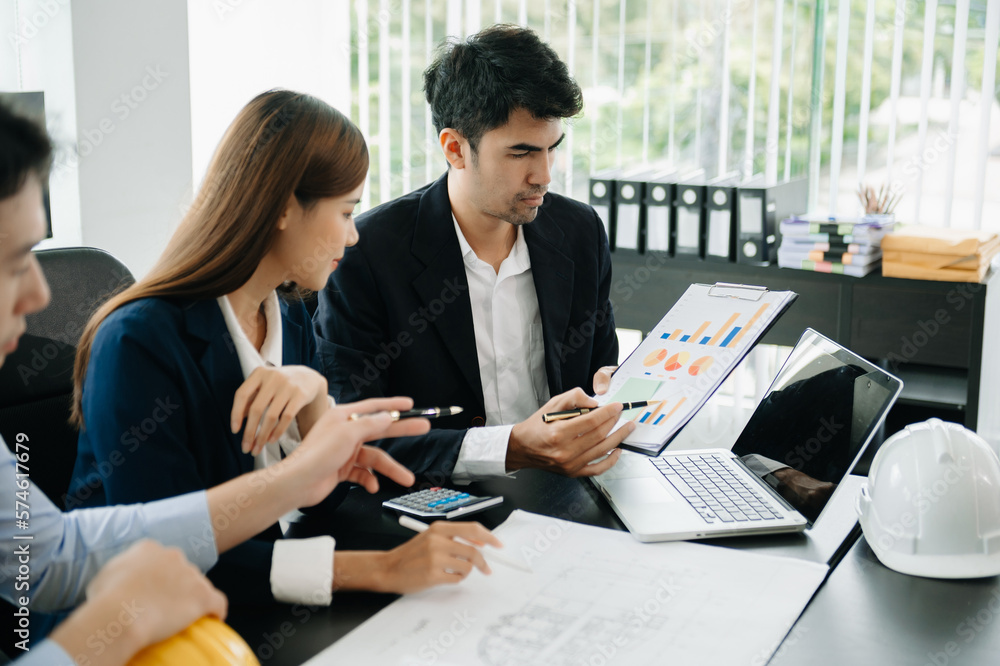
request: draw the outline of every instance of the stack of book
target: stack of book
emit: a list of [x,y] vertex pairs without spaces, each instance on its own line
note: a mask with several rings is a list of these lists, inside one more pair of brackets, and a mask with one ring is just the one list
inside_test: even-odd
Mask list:
[[1000,252],[1000,237],[994,232],[931,227],[909,226],[883,239],[884,262],[883,275],[890,277],[960,282],[981,282],[989,272],[991,260]]
[[855,219],[798,217],[782,220],[780,227],[782,239],[778,252],[778,267],[848,275],[860,277],[880,268],[882,259],[881,241],[894,227],[893,217],[867,216]]

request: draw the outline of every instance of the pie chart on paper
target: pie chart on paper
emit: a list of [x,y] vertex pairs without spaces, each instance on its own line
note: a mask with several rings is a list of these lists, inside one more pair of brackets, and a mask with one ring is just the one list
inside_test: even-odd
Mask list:
[[664,349],[656,349],[645,357],[643,364],[646,367],[651,367],[658,364],[666,357],[667,351]]
[[687,362],[690,357],[690,353],[686,351],[682,351],[671,356],[664,365],[664,369],[669,372],[675,371],[679,369]]
[[711,356],[704,356],[697,359],[693,362],[687,372],[694,377],[708,370],[712,365],[715,359]]

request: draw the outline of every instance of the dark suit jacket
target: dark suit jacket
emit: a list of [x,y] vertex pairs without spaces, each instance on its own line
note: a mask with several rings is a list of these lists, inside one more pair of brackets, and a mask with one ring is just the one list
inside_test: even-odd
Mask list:
[[[462,415],[432,421],[435,429],[425,436],[387,440],[382,446],[415,472],[443,481],[452,471],[467,427],[484,424],[485,410],[466,272],[454,226],[445,173],[438,181],[358,217],[359,243],[348,250],[323,292],[314,318],[319,354],[333,397],[346,402],[369,397],[399,395],[413,396],[418,406],[463,406]],[[597,213],[589,206],[549,192],[534,221],[523,227],[541,316],[548,387],[552,396],[578,386],[591,393],[593,374],[602,366],[617,363],[618,346],[610,301],[611,263],[607,238]]]
[[[77,461],[67,502],[71,506],[99,506],[150,501],[206,489],[253,470],[254,458],[241,450],[242,432],[233,434],[228,427],[235,393],[244,380],[235,348],[216,300],[184,301],[148,298],[122,306],[104,321],[96,334],[83,390],[84,428],[79,436]],[[281,535],[276,524],[254,539],[223,554],[208,576],[235,602],[273,602],[269,580],[273,540]],[[301,303],[282,303],[283,363],[316,366],[315,345],[307,312]],[[206,538],[205,534],[192,534],[192,538]]]

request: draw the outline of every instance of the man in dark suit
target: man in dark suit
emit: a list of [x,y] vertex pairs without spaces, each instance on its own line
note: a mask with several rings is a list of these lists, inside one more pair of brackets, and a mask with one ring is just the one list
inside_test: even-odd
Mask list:
[[320,298],[315,319],[320,359],[333,396],[342,401],[388,394],[409,395],[421,406],[462,406],[463,414],[437,420],[429,435],[388,441],[387,448],[397,460],[433,480],[465,482],[527,468],[542,468],[572,476],[590,476],[610,468],[618,459],[617,445],[635,427],[630,424],[611,433],[622,407],[617,402],[565,422],[543,423],[541,413],[597,405],[589,396],[596,382],[606,384],[610,365],[617,362],[618,348],[610,300],[611,266],[607,236],[593,208],[548,191],[556,149],[564,137],[561,120],[580,113],[583,94],[553,50],[528,29],[504,25],[491,27],[461,43],[447,46],[425,73],[425,92],[449,169],[438,181],[358,217],[359,244],[349,248]]

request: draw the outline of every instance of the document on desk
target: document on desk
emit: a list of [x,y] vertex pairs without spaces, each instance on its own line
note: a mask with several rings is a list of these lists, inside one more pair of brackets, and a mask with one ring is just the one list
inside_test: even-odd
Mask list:
[[[495,532],[505,545],[505,555],[523,558],[533,573],[497,564],[489,577],[475,571],[461,584],[436,588],[402,597],[307,663],[313,665],[367,663],[391,666],[444,665],[518,666],[537,663],[547,666],[584,666],[592,664],[644,664],[753,665],[767,662],[825,577],[826,565],[688,542],[642,544],[626,533],[574,523],[517,510]],[[333,603],[351,603],[347,595]]]
[[648,406],[623,412],[616,427],[621,427],[631,420],[637,427],[624,441],[622,448],[656,456],[691,419],[762,336],[798,296],[793,291],[773,292],[763,287],[718,283],[714,285],[692,284],[614,374],[608,391],[598,398],[598,403],[648,401]]

